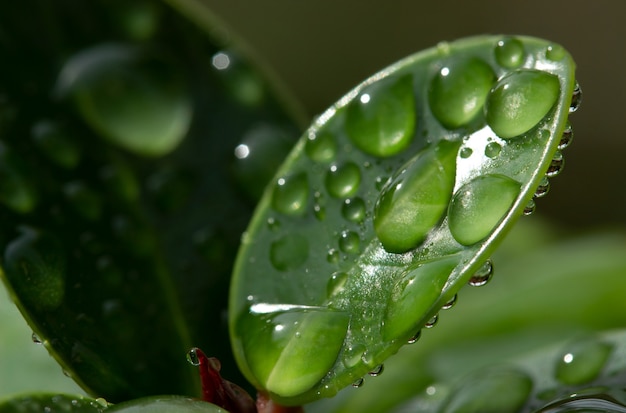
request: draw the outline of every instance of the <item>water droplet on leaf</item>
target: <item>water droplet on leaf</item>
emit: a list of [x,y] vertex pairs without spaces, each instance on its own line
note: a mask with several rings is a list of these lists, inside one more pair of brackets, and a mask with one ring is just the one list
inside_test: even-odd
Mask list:
[[493,264],[491,260],[488,260],[473,274],[468,283],[471,286],[478,287],[486,285],[491,279],[493,275]]
[[306,207],[308,203],[309,193],[309,187],[307,178],[305,173],[300,173],[295,175],[279,178],[274,186],[272,197],[272,207],[277,211],[286,215],[303,215],[306,211]]
[[601,372],[604,368],[613,349],[613,345],[594,338],[587,338],[570,344],[567,349],[557,362],[555,369],[555,373],[556,379],[565,384],[572,385],[578,385],[588,383],[595,379]]
[[526,56],[525,50],[522,42],[514,38],[508,37],[498,41],[498,42],[495,48],[495,54],[496,60],[500,66],[509,69],[513,69],[522,65]]
[[357,191],[361,182],[361,172],[358,166],[352,162],[348,162],[344,164],[331,166],[326,175],[325,181],[325,185],[330,195],[336,198],[347,198],[356,194]]
[[326,132],[320,132],[316,133],[310,132],[305,147],[306,154],[314,161],[322,163],[329,163],[335,159],[337,151],[337,144],[333,135]]

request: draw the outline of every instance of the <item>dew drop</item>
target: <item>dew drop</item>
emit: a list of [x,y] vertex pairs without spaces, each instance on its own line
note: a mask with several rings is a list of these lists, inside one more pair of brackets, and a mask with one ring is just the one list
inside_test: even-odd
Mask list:
[[578,392],[568,397],[552,402],[536,411],[536,413],[571,413],[575,412],[594,413],[626,413],[626,407],[624,393],[622,389],[616,389],[612,391],[608,391],[605,389],[597,389],[597,391],[591,394],[582,394]]
[[305,152],[311,160],[322,163],[329,163],[335,159],[337,151],[337,144],[334,136],[327,132],[317,132],[319,133],[309,132],[305,147]]
[[489,125],[498,136],[504,139],[514,138],[521,135],[535,127],[549,112],[554,106],[558,100],[560,89],[559,81],[557,77],[548,73],[534,70],[519,70],[508,74],[501,78],[489,94],[486,104],[486,118]]
[[449,129],[456,129],[469,123],[481,112],[489,92],[496,78],[490,66],[482,60],[475,58],[443,67],[432,80],[429,87],[428,95],[430,107],[434,115],[441,124]]
[[336,198],[347,198],[354,195],[358,190],[361,180],[361,172],[358,166],[352,162],[348,162],[344,164],[331,166],[326,175],[325,181],[325,185],[330,195]]
[[526,55],[523,44],[519,39],[508,37],[497,42],[494,52],[495,54],[496,60],[500,66],[509,69],[519,68],[524,62]]
[[377,236],[387,252],[398,253],[404,253],[420,245],[430,230],[441,220],[447,209],[454,185],[457,153],[460,143],[442,140],[437,147],[424,149],[400,169],[398,173],[387,182],[376,203],[373,220],[374,228]]
[[546,196],[549,191],[550,187],[550,183],[549,179],[545,176],[541,179],[539,185],[535,191],[534,196],[536,198],[540,198]]
[[280,221],[273,217],[269,217],[267,220],[267,225],[270,230],[274,232],[278,231],[280,229],[281,225]]
[[352,387],[356,388],[360,388],[364,384],[364,380],[365,379],[361,378],[352,383]]
[[573,91],[572,98],[569,109],[569,113],[572,113],[577,111],[580,106],[583,97],[582,90],[577,82],[576,83]]
[[283,214],[301,216],[306,212],[309,196],[309,185],[305,172],[281,178],[277,180],[274,186],[272,196],[272,207],[277,211]]
[[457,300],[457,295],[455,294],[452,298],[445,303],[442,307],[443,310],[447,310],[450,309],[456,304]]
[[523,213],[526,216],[532,215],[534,213],[536,209],[536,205],[535,201],[531,199],[526,205],[524,208]]
[[81,52],[69,59],[62,69],[57,85],[57,93],[63,96],[70,95],[74,98],[80,112],[87,123],[109,141],[139,155],[150,156],[162,156],[174,150],[186,136],[192,118],[192,103],[183,77],[174,64],[159,57],[151,55],[134,47],[115,45],[101,45]]
[[327,255],[327,261],[332,264],[334,264],[338,263],[340,258],[340,254],[338,250],[332,248],[328,250]]
[[565,384],[570,385],[579,385],[591,382],[600,374],[607,363],[609,357],[613,349],[612,345],[594,338],[587,338],[580,341],[570,344],[556,363],[555,370],[556,379]]
[[81,154],[79,149],[75,142],[68,136],[66,131],[54,122],[48,121],[39,121],[33,128],[32,132],[33,140],[47,158],[56,164],[64,168],[71,169],[75,167],[79,163]]
[[564,58],[566,53],[564,48],[561,46],[557,44],[553,44],[549,46],[548,46],[546,50],[546,57],[547,59],[552,61],[557,62],[563,59]]
[[421,327],[420,322],[440,296],[442,290],[452,271],[458,263],[458,257],[447,257],[440,259],[423,262],[408,270],[405,276],[394,285],[387,304],[382,331],[385,341],[407,337]]
[[395,155],[406,149],[413,139],[415,127],[415,101],[413,89],[413,81],[410,74],[399,78],[389,78],[380,80],[364,88],[358,97],[349,104],[346,116],[346,128],[349,138],[359,149],[368,154],[379,157],[387,157]]
[[314,214],[316,218],[320,221],[321,221],[325,220],[326,216],[326,208],[323,206],[319,204],[315,204],[313,208]]
[[468,283],[471,286],[478,287],[486,285],[491,279],[493,275],[493,264],[491,260],[488,260],[473,274]]
[[486,238],[498,225],[512,206],[520,191],[520,184],[512,179],[503,175],[489,174],[478,177],[464,185],[455,193],[450,204],[448,216],[450,230],[454,238],[462,245],[471,245]]
[[430,328],[434,327],[437,323],[439,318],[438,315],[439,314],[436,314],[428,320],[425,324],[424,327],[426,328]]
[[59,240],[51,235],[32,228],[22,227],[19,230],[20,235],[8,244],[4,253],[4,268],[6,277],[26,308],[33,308],[38,311],[51,311],[57,308],[63,303],[65,296],[66,254]]
[[83,182],[77,181],[73,181],[63,186],[63,192],[75,211],[84,218],[91,221],[99,220],[103,209],[102,201],[99,195],[88,187]]
[[362,362],[362,357],[366,351],[364,345],[356,345],[347,347],[343,356],[345,365],[350,368],[353,367]]
[[34,332],[32,332],[31,338],[33,342],[33,343],[37,344],[41,344],[43,343],[40,337]]
[[190,364],[194,366],[198,366],[201,364],[199,355],[197,354],[197,350],[196,348],[192,348],[187,354],[186,356],[187,360]]
[[301,266],[307,259],[309,255],[309,247],[307,239],[301,235],[296,233],[292,233],[286,235],[274,242],[270,246],[270,261],[275,268],[280,271],[288,271],[293,270]]
[[384,370],[384,366],[385,365],[381,364],[377,366],[372,370],[368,373],[368,374],[373,377],[376,377],[382,374]]
[[563,150],[570,146],[571,143],[574,137],[573,129],[570,123],[568,122],[564,130],[560,141],[558,147],[559,150]]
[[551,178],[558,175],[562,170],[564,166],[564,158],[561,152],[556,152],[550,164],[546,173],[546,177]]
[[461,158],[466,159],[470,157],[472,155],[473,151],[472,149],[468,147],[465,147],[460,150],[459,154]]
[[365,202],[361,198],[355,197],[357,198],[346,199],[342,206],[342,216],[346,219],[352,222],[358,223],[362,222],[365,218],[366,212]]
[[343,231],[340,236],[339,241],[339,246],[340,250],[346,253],[353,254],[358,254],[360,251],[360,238],[358,234],[352,231]]
[[487,157],[491,159],[494,159],[498,157],[502,149],[502,147],[499,143],[495,142],[490,142],[490,143],[486,145],[485,150],[484,152]]
[[407,342],[407,344],[415,344],[421,337],[421,330],[417,331]]
[[327,294],[329,298],[335,295],[343,289],[348,278],[348,274],[344,272],[337,272],[333,273],[327,284]]
[[499,368],[480,371],[465,378],[461,383],[451,390],[440,411],[448,413],[495,412],[517,412],[524,405],[532,390],[532,380],[524,372],[507,368]]

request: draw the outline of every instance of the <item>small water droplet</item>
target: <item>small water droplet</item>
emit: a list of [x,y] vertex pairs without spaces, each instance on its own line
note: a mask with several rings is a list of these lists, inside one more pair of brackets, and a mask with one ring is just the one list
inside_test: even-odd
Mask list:
[[275,232],[276,231],[280,229],[281,225],[280,221],[273,217],[269,217],[267,220],[267,225],[270,230]]
[[325,185],[330,195],[336,198],[347,198],[354,195],[357,192],[361,182],[361,172],[359,167],[353,162],[348,162],[344,164],[331,166],[326,175],[325,181]]
[[358,223],[362,222],[365,218],[366,212],[365,202],[361,198],[357,197],[356,198],[346,199],[342,206],[342,214],[344,218],[352,222]]
[[201,364],[199,355],[197,353],[197,348],[192,348],[187,354],[186,356],[187,360],[190,364],[194,366],[198,366]]
[[352,231],[343,231],[340,236],[339,241],[339,246],[340,250],[346,253],[353,254],[358,254],[360,251],[360,238],[358,234]]
[[389,178],[388,177],[384,177],[378,176],[377,178],[376,176],[375,185],[376,189],[380,191],[385,185],[388,181]]
[[523,43],[519,39],[508,37],[497,42],[494,52],[495,54],[496,60],[500,66],[509,69],[520,67],[524,62],[526,55]]
[[500,153],[502,149],[502,147],[499,143],[495,142],[490,142],[490,143],[486,145],[484,153],[488,158],[495,159]]
[[368,374],[373,377],[376,377],[382,374],[384,370],[384,366],[385,365],[381,364],[377,366],[372,370],[368,373]]
[[327,132],[309,132],[305,147],[306,154],[314,161],[322,163],[327,163],[332,161],[335,159],[337,151],[337,144],[333,135]]
[[534,200],[532,198],[526,205],[524,208],[523,213],[526,216],[532,215],[536,209],[536,204]]
[[564,166],[564,158],[561,152],[556,152],[550,164],[546,173],[546,177],[551,178],[558,175],[562,170]]
[[41,344],[43,343],[40,337],[34,332],[32,332],[31,338],[33,342],[33,343],[37,344]]
[[535,70],[517,70],[502,77],[491,91],[486,103],[486,118],[489,125],[498,136],[504,139],[514,138],[527,132],[537,125],[549,112],[554,106],[558,100],[560,89],[559,78],[549,73]]
[[344,272],[337,272],[333,273],[327,284],[327,293],[328,297],[331,297],[339,292],[343,289],[348,277],[348,274]]
[[612,345],[593,337],[583,339],[577,342],[569,344],[563,354],[558,360],[555,367],[555,377],[562,383],[570,385],[579,385],[591,382],[599,375],[604,368],[613,349]]
[[421,330],[417,331],[407,342],[407,344],[413,344],[417,342],[421,337]]
[[307,178],[305,173],[299,173],[297,174],[280,178],[275,183],[272,195],[272,207],[277,211],[283,214],[301,216],[306,212],[306,207],[308,203],[309,195],[309,187]]
[[293,270],[301,266],[307,259],[309,255],[309,247],[307,239],[303,236],[297,233],[290,233],[271,243],[270,248],[270,261],[275,268],[280,271],[288,271]]
[[478,287],[486,285],[491,279],[493,275],[493,264],[491,260],[487,260],[474,274],[470,279],[468,283],[471,286]]
[[358,97],[349,104],[346,116],[346,130],[350,139],[359,149],[368,154],[379,157],[387,157],[395,155],[406,149],[413,139],[415,127],[415,101],[413,89],[413,80],[411,74],[398,78],[391,77],[377,81],[363,89]]
[[564,48],[561,46],[557,44],[553,44],[549,46],[548,46],[546,50],[546,57],[547,59],[552,61],[557,62],[563,59],[564,58],[566,53]]
[[461,149],[459,154],[461,158],[465,159],[469,158],[472,155],[473,151],[472,149],[468,147],[465,147]]
[[424,327],[427,328],[431,328],[435,326],[437,324],[438,320],[438,314],[436,314],[428,320],[425,324]]
[[326,216],[326,208],[323,206],[319,204],[315,204],[313,208],[314,214],[316,218],[320,221],[321,221],[325,220]]
[[339,251],[333,248],[332,248],[328,250],[327,257],[327,261],[332,264],[334,264],[338,263],[340,258],[340,254]]
[[450,230],[454,238],[462,245],[471,245],[484,239],[495,229],[510,209],[520,192],[520,184],[512,179],[503,175],[488,174],[477,177],[460,188],[454,195],[451,201],[448,213]]
[[439,122],[448,129],[456,129],[469,123],[481,112],[492,85],[496,78],[490,66],[480,59],[474,58],[443,67],[432,80],[429,87],[428,96],[431,110]]
[[364,379],[362,378],[361,378],[356,381],[352,383],[352,387],[356,388],[360,388],[364,383]]
[[344,358],[344,363],[348,368],[353,367],[362,362],[362,357],[366,351],[365,346],[357,344],[357,345],[347,347],[345,351]]
[[442,307],[443,310],[447,310],[450,309],[456,304],[457,300],[457,294],[455,294],[450,300],[445,303]]
[[564,130],[560,141],[558,147],[559,150],[563,150],[568,147],[569,147],[574,137],[573,129],[570,123],[568,121],[567,124]]
[[539,185],[535,191],[534,197],[536,198],[540,198],[545,196],[549,192],[550,186],[550,182],[548,178],[549,177],[544,176],[541,180],[539,184]]
[[575,86],[573,91],[572,98],[569,109],[569,113],[572,113],[577,111],[580,106],[582,102],[583,94],[579,84],[576,82]]

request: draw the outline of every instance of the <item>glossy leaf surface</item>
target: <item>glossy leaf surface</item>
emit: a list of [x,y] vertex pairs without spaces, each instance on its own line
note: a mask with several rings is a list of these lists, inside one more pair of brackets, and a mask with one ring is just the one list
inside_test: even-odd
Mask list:
[[[230,349],[224,314],[232,260],[256,195],[250,188],[263,187],[292,144],[295,127],[279,107],[266,83],[232,51],[221,49],[199,29],[159,2],[94,1],[85,3],[32,1],[0,4],[0,51],[4,63],[0,67],[0,256],[3,278],[12,296],[43,344],[84,389],[111,402],[152,394],[200,394],[196,372],[184,359],[188,350],[196,344],[221,360],[225,377],[240,382]],[[258,160],[259,145],[271,156]],[[247,79],[248,89],[239,90],[242,79]]]
[[227,411],[212,404],[199,400],[176,396],[160,396],[158,397],[153,397],[138,399],[118,404],[111,407],[106,410],[107,413],[199,413],[228,413]]
[[[402,60],[359,85],[315,121],[278,172],[273,185],[269,186],[242,241],[231,290],[230,325],[236,357],[247,378],[285,404],[298,404],[329,396],[373,370],[414,336],[482,266],[508,228],[521,215],[542,180],[557,173],[562,159],[557,151],[566,124],[575,83],[573,62],[565,52],[557,59],[548,53],[552,44],[533,38],[492,36],[472,38],[442,45]],[[517,42],[523,47],[503,53],[501,49],[506,42]],[[298,384],[283,378],[302,377]],[[305,353],[310,363],[297,362]]]
[[81,396],[74,395],[37,393],[37,394],[18,396],[13,397],[0,401],[0,413],[39,413],[43,412],[50,413],[101,413],[107,409],[107,402],[102,399],[92,399]]

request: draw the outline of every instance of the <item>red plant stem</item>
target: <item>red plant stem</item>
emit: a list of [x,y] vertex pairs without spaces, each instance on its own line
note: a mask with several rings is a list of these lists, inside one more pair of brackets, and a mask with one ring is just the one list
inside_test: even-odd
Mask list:
[[258,413],[304,413],[303,407],[299,406],[282,406],[278,404],[269,398],[268,394],[264,392],[259,392],[257,395],[256,405]]

